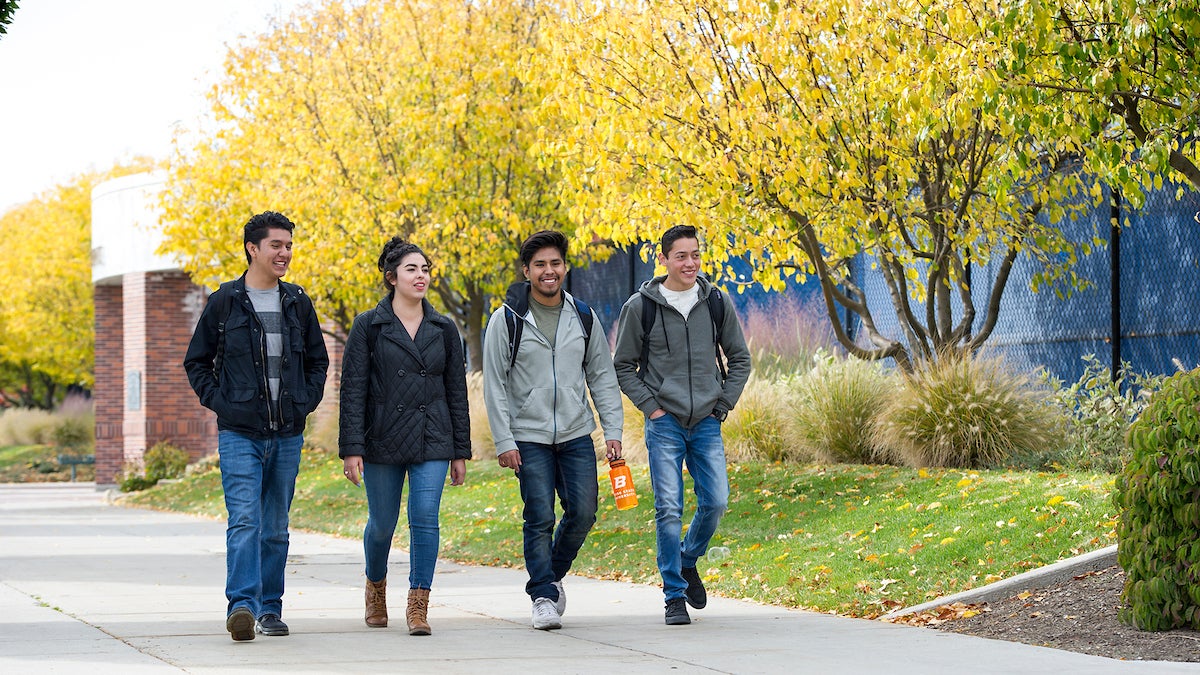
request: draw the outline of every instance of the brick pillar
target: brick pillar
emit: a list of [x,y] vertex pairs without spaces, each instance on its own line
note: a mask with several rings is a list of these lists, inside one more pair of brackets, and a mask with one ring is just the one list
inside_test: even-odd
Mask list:
[[124,362],[126,405],[124,427],[124,453],[126,461],[140,461],[146,449],[164,440],[186,449],[193,460],[216,450],[216,417],[200,405],[188,382],[182,362],[206,294],[181,271],[127,274],[125,278],[124,306],[125,310]]
[[113,485],[124,461],[122,424],[124,407],[123,289],[121,285],[99,285],[94,288],[94,320],[95,346],[94,389],[96,480],[97,485]]

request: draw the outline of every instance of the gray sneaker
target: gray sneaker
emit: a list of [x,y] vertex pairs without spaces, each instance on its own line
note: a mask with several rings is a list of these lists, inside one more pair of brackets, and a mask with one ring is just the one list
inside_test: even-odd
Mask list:
[[566,604],[566,596],[562,581],[561,580],[553,582],[553,584],[558,592],[558,598],[554,605],[557,612],[560,617],[565,614]]
[[541,597],[533,600],[532,613],[532,627],[541,630],[561,629],[561,618],[556,610],[554,601],[546,597]]

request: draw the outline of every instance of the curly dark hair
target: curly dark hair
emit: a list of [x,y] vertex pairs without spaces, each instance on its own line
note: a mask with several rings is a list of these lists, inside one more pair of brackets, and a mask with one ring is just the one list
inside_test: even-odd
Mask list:
[[377,265],[383,277],[383,284],[390,292],[394,291],[394,285],[387,280],[387,273],[394,273],[403,258],[412,253],[418,253],[425,259],[426,263],[432,267],[432,263],[427,255],[416,245],[406,241],[398,236],[393,236],[384,246],[379,256]]

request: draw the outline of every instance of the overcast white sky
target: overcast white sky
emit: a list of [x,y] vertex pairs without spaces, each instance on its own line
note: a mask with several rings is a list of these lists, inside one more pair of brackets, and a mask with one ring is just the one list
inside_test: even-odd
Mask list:
[[202,3],[177,0],[22,0],[7,34],[0,38],[0,213],[86,170],[110,168],[114,162],[137,155],[167,157],[173,128],[180,123],[192,129],[208,109],[203,95],[220,74],[227,45],[236,42],[239,35],[264,32],[268,16],[286,14],[303,3],[299,0],[212,0]]

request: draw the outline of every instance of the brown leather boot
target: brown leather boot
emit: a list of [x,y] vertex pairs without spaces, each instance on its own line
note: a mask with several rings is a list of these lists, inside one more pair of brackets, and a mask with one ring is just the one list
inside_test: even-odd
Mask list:
[[414,636],[431,634],[431,629],[427,621],[428,602],[430,589],[418,589],[409,590],[406,618],[409,634]]
[[366,581],[365,596],[365,622],[368,627],[386,627],[388,623],[388,616],[386,602],[386,577],[378,582]]

